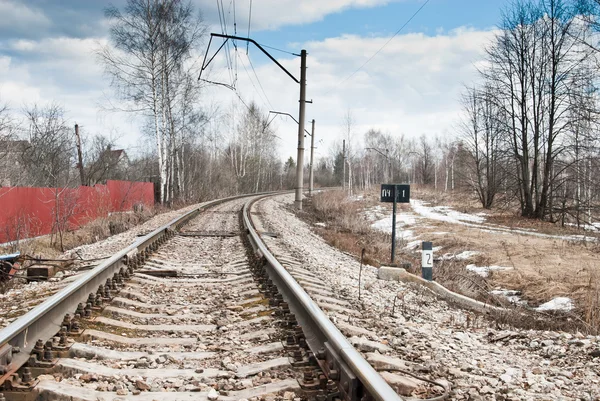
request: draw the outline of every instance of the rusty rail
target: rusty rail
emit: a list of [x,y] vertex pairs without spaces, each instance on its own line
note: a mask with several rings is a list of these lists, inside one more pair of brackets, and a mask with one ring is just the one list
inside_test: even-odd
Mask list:
[[250,241],[256,253],[264,259],[265,268],[269,277],[279,290],[302,329],[309,347],[316,357],[321,368],[328,378],[338,383],[341,398],[347,401],[359,401],[365,399],[381,401],[401,401],[402,399],[349,342],[346,338],[298,283],[271,253],[254,228],[250,215],[250,206],[261,197],[246,203],[243,210],[243,220]]
[[127,270],[128,264],[135,263],[145,258],[147,248],[163,242],[177,229],[205,209],[233,200],[251,196],[268,194],[263,194],[241,195],[221,199],[209,202],[178,217],[148,234],[136,240],[133,244],[118,252],[87,273],[34,308],[0,331],[0,386],[10,379],[15,372],[29,360],[31,352],[39,340],[43,343],[55,336],[64,325],[64,319],[67,314],[74,314],[79,304],[85,305],[90,295],[95,294],[100,286]]

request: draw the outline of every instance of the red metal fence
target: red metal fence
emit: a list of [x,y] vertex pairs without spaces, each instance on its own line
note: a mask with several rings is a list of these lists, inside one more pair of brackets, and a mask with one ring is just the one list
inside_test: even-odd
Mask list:
[[4,187],[0,188],[0,243],[20,239],[33,237],[63,230],[75,229],[96,218],[105,216],[112,212],[119,212],[131,210],[137,204],[148,206],[154,205],[154,192],[153,183],[143,182],[115,181],[107,181],[106,185],[99,184],[92,187],[62,188]]

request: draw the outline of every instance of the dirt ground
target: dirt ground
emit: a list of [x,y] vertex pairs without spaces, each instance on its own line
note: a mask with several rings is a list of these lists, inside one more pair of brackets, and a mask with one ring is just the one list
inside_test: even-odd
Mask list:
[[[542,238],[530,235],[497,231],[486,232],[481,229],[438,221],[430,221],[427,228],[414,228],[415,233],[424,239],[431,239],[435,246],[443,246],[443,253],[459,253],[463,251],[476,251],[481,253],[468,261],[478,266],[489,266],[493,265],[511,267],[511,270],[491,272],[489,280],[501,287],[522,291],[524,296],[536,303],[544,302],[556,296],[578,297],[582,291],[586,292],[590,282],[597,282],[600,271],[598,247],[588,243],[555,238]],[[447,234],[437,235],[431,233],[447,232]]]
[[[418,225],[412,228],[419,237],[432,239],[435,245],[443,246],[442,253],[459,253],[463,251],[477,251],[481,254],[473,257],[467,262],[480,266],[505,266],[513,269],[493,272],[487,280],[497,286],[509,289],[522,291],[524,298],[534,305],[548,301],[556,296],[566,296],[575,299],[578,307],[598,307],[597,301],[591,305],[586,305],[593,300],[587,298],[595,293],[597,299],[600,282],[600,243],[596,234],[573,228],[562,228],[554,224],[527,219],[501,210],[484,210],[464,201],[460,202],[449,202],[454,208],[474,214],[482,212],[486,214],[484,223],[479,224],[463,225],[427,219],[427,225]],[[425,200],[431,197],[427,192],[417,191],[413,197]],[[442,236],[431,233],[448,232]]]
[[[526,301],[529,307],[535,307],[558,297],[570,297],[575,303],[574,315],[594,327],[600,327],[600,240],[597,234],[570,227],[560,227],[551,223],[522,218],[512,209],[500,208],[489,210],[482,210],[474,200],[465,195],[440,193],[412,188],[411,198],[421,201],[430,208],[434,206],[448,206],[454,211],[474,216],[484,216],[483,221],[441,221],[419,212],[415,205],[402,204],[398,209],[400,225],[404,230],[410,230],[409,237],[400,241],[400,260],[404,256],[414,264],[421,258],[418,252],[420,241],[432,241],[435,247],[442,247],[434,253],[436,257],[460,254],[465,251],[471,251],[477,254],[461,260],[453,259],[454,271],[472,278],[477,275],[466,271],[466,265],[506,267],[506,270],[492,271],[483,280],[483,286],[487,289],[503,289],[519,291],[522,300]],[[380,204],[378,188],[366,193],[356,193],[354,202],[363,205],[363,212],[376,209],[376,216],[369,216],[370,222],[391,215],[391,204]],[[481,286],[480,277],[476,277],[477,285]],[[413,242],[412,249],[403,248]]]

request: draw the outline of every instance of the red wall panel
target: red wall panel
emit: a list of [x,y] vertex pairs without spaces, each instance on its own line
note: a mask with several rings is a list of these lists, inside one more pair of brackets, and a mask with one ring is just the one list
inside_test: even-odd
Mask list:
[[7,187],[0,188],[0,243],[3,242],[49,234],[56,231],[59,226],[63,229],[74,229],[96,218],[104,216],[111,212],[121,212],[131,210],[136,203],[152,207],[154,192],[153,183],[144,182],[108,181],[105,186],[100,184],[93,187],[63,188]]

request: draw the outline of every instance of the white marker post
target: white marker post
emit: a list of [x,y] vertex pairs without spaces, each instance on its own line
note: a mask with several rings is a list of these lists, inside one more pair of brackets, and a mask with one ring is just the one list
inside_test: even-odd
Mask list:
[[432,242],[428,242],[422,241],[422,277],[428,281],[432,281],[433,256],[433,251]]

